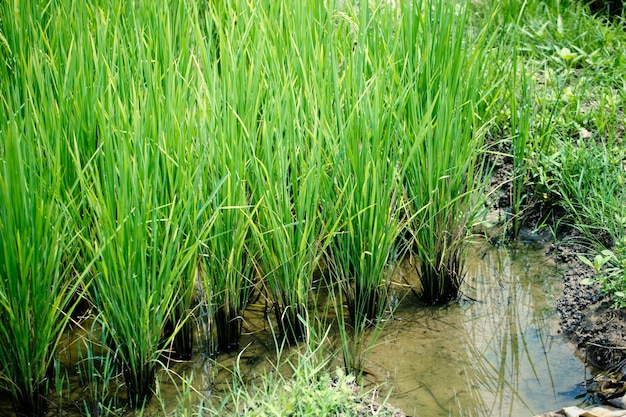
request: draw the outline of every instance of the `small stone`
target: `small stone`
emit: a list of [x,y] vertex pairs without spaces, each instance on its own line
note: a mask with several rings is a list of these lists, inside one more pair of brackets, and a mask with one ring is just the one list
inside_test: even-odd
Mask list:
[[588,139],[592,137],[592,133],[583,127],[581,128],[580,128],[578,132],[581,139]]

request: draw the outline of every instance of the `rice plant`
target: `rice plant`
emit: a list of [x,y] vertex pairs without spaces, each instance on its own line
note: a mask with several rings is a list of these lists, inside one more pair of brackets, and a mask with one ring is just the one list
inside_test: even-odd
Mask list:
[[253,211],[245,202],[248,197],[233,173],[227,177],[224,183],[220,188],[221,192],[214,200],[214,215],[211,236],[205,240],[202,250],[203,254],[202,280],[209,305],[209,310],[217,335],[217,350],[229,350],[238,348],[243,316],[253,285],[255,272],[253,263],[254,255],[250,253],[249,224]]
[[235,173],[230,173],[220,188],[220,193],[213,200],[213,212],[211,236],[205,239],[202,247],[203,259],[200,275],[203,283],[212,322],[217,334],[217,349],[224,351],[238,348],[244,312],[253,286],[255,272],[253,263],[254,255],[250,253],[249,223],[254,211],[245,203],[248,198],[245,190],[238,181]]
[[[187,236],[182,232],[191,219],[190,208],[176,199],[163,207],[156,207],[158,184],[143,183],[146,174],[130,167],[129,160],[132,154],[104,145],[110,156],[105,162],[102,173],[94,170],[97,185],[88,190],[90,202],[97,215],[96,243],[89,245],[95,257],[101,251],[96,263],[97,272],[93,282],[93,302],[102,313],[101,319],[124,363],[130,402],[134,406],[139,406],[151,396],[149,390],[154,378],[155,361],[158,357],[162,331],[167,321],[172,318],[173,310],[181,296],[180,280],[197,258],[196,243],[193,236]],[[120,167],[120,178],[115,181],[103,181],[103,177],[113,174],[116,167]]]
[[[482,169],[483,136],[500,93],[502,73],[490,72],[489,56],[507,59],[508,51],[490,54],[502,46],[491,42],[490,15],[484,28],[473,27],[470,4],[443,0],[403,2],[307,1],[184,1],[173,3],[73,0],[62,2],[4,2],[0,8],[0,105],[7,117],[0,121],[0,337],[0,384],[14,395],[15,408],[23,415],[43,414],[55,346],[82,291],[97,308],[92,338],[103,344],[79,364],[93,397],[88,410],[98,413],[97,402],[110,409],[122,404],[107,384],[119,368],[124,378],[130,405],[140,407],[149,400],[162,353],[188,358],[191,354],[190,316],[195,284],[202,283],[220,350],[236,349],[252,284],[265,289],[281,333],[292,343],[306,339],[318,312],[315,273],[324,274],[336,313],[345,368],[358,374],[389,309],[389,288],[395,263],[409,250],[422,280],[424,301],[432,304],[456,298],[464,273],[464,249],[468,231],[477,216],[485,173]],[[582,219],[620,220],[610,233],[623,235],[622,173],[618,140],[590,145],[608,159],[591,161],[571,145],[554,159],[569,175],[555,189]],[[529,80],[514,78],[510,100],[514,161],[513,211],[521,211],[529,153],[544,151],[531,140]],[[505,23],[510,25],[527,3],[510,0],[505,6]],[[619,103],[610,115],[596,114],[597,125],[617,133],[620,125],[602,117],[617,118]],[[587,186],[589,172],[614,177],[597,190]],[[567,71],[583,60],[564,56]],[[295,381],[304,386],[314,378]]]
[[[402,230],[401,215],[400,151],[398,137],[400,133],[396,117],[398,104],[402,102],[402,92],[390,90],[386,82],[390,74],[388,42],[392,39],[391,9],[362,7],[348,7],[343,18],[349,28],[359,28],[349,32],[347,54],[342,57],[333,50],[328,78],[330,89],[336,95],[330,100],[338,104],[336,113],[329,112],[330,123],[325,133],[333,139],[326,143],[332,147],[326,152],[334,156],[334,164],[329,174],[333,180],[322,198],[322,213],[325,220],[341,219],[327,249],[325,260],[330,278],[329,286],[336,312],[345,369],[358,375],[362,372],[364,359],[380,328],[380,320],[388,308],[388,291],[394,264],[400,256],[399,237]],[[373,328],[370,340],[365,337],[366,329]],[[339,26],[336,33],[341,33],[346,28]]]
[[[388,173],[378,166],[369,163],[364,166],[363,177],[352,184],[349,179],[345,191],[338,190],[339,201],[346,204],[345,211],[343,206],[336,212],[348,220],[330,242],[326,260],[331,278],[331,292],[338,317],[338,323],[342,341],[344,365],[349,372],[360,373],[367,345],[362,339],[367,328],[372,327],[378,328],[378,320],[382,318],[389,307],[388,298],[394,264],[399,256],[398,238],[402,229],[399,222],[399,212],[396,199],[398,189],[394,173],[390,178],[380,178]],[[349,324],[345,322],[344,307],[352,320]]]
[[[81,277],[73,275],[64,258],[66,250],[72,243],[73,238],[68,232],[66,211],[58,199],[59,183],[59,171],[55,164],[55,155],[51,155],[47,163],[37,160],[37,153],[41,151],[34,140],[37,130],[32,129],[30,118],[38,113],[29,103],[28,117],[11,116],[0,128],[2,140],[0,147],[0,253],[0,366],[3,370],[0,387],[10,392],[16,414],[20,416],[43,416],[47,408],[46,397],[51,386],[53,357],[75,304],[71,298],[81,282]],[[37,129],[45,129],[43,122]]]
[[304,149],[298,146],[301,141],[298,135],[306,135],[296,124],[294,111],[298,105],[296,97],[290,96],[265,107],[264,117],[268,117],[264,127],[265,135],[252,164],[250,173],[256,200],[259,204],[258,221],[253,227],[259,262],[274,303],[274,309],[279,328],[291,343],[300,340],[304,337],[314,271],[321,257],[326,234],[319,216],[319,199],[323,178],[321,167],[317,163],[314,154],[319,148]]
[[203,187],[219,190],[203,220],[212,224],[211,234],[202,241],[202,263],[201,278],[209,309],[210,319],[217,333],[217,350],[229,350],[238,348],[243,316],[255,276],[254,264],[255,256],[252,252],[250,223],[254,215],[248,170],[252,153],[251,145],[256,141],[258,116],[264,91],[260,77],[260,65],[249,58],[255,53],[250,26],[257,21],[249,14],[240,14],[240,25],[223,25],[224,20],[232,17],[239,6],[246,10],[246,5],[242,3],[231,8],[216,4],[211,15],[205,17],[204,34],[198,33],[199,56],[200,74],[200,97],[199,106],[202,117],[202,152],[208,164],[203,173]]
[[[321,194],[325,188],[327,179],[322,162],[322,139],[318,125],[307,123],[317,117],[308,111],[316,106],[304,100],[310,96],[308,79],[297,76],[307,71],[311,56],[310,43],[296,41],[293,37],[320,33],[317,21],[307,22],[307,16],[299,6],[291,9],[284,3],[267,5],[258,12],[262,19],[260,23],[265,29],[278,25],[277,16],[283,16],[279,23],[284,26],[261,45],[263,70],[267,91],[260,117],[259,134],[249,172],[254,201],[258,204],[257,221],[252,225],[259,265],[272,298],[274,311],[280,332],[292,343],[304,339],[309,307],[314,300],[311,294],[313,277],[336,222],[322,222],[319,209]],[[311,31],[301,29],[302,25],[312,27]]]
[[403,73],[405,85],[410,86],[402,116],[406,132],[404,143],[403,171],[405,194],[413,214],[409,229],[414,239],[410,246],[422,284],[422,297],[426,303],[444,302],[456,298],[464,275],[464,241],[477,213],[482,180],[480,151],[482,147],[484,133],[476,110],[483,87],[481,73],[485,59],[488,25],[478,34],[470,47],[466,41],[468,13],[464,2],[460,5],[452,2],[437,1],[402,3],[402,24],[399,30],[403,45],[399,59],[405,64]]
[[71,220],[66,209],[81,197],[65,194],[73,181],[69,154],[64,147],[64,138],[74,133],[73,127],[65,123],[72,110],[67,101],[73,87],[66,74],[77,62],[71,46],[69,30],[54,31],[50,28],[68,16],[53,8],[45,8],[35,3],[19,4],[5,2],[0,7],[1,37],[0,93],[3,118],[0,122],[0,337],[0,389],[10,392],[17,416],[39,416],[45,414],[48,404],[47,395],[54,382],[53,364],[55,351],[76,305],[75,295],[89,266],[89,260],[79,263],[75,249],[76,238],[69,226]]
[[[511,129],[512,139],[511,153],[513,157],[513,171],[511,189],[511,210],[513,224],[511,234],[514,239],[519,235],[522,219],[522,205],[526,197],[524,194],[525,180],[527,179],[527,167],[526,156],[529,151],[531,118],[529,84],[527,79],[527,75],[523,71],[521,76],[516,73],[513,76],[512,91],[521,91],[519,107],[517,102],[518,98],[513,94],[510,99],[511,103]],[[514,58],[514,68],[517,67],[517,60]]]
[[203,240],[202,250],[203,258],[201,275],[212,321],[217,334],[217,350],[238,349],[243,316],[255,278],[254,255],[251,251],[250,232],[250,223],[255,210],[250,204],[250,197],[245,173],[248,163],[246,152],[239,143],[229,143],[228,126],[243,135],[237,127],[238,121],[229,109],[225,109],[225,113],[231,115],[232,124],[225,123],[224,129],[211,136],[212,159],[211,176],[207,175],[206,184],[213,186],[221,184],[206,216],[210,213],[211,234]]
[[512,66],[503,73],[501,77],[507,79],[505,107],[501,112],[506,114],[506,120],[500,120],[497,127],[502,127],[506,130],[511,129],[508,133],[510,142],[510,155],[513,167],[510,182],[509,203],[512,219],[512,225],[509,235],[514,239],[518,237],[523,220],[522,209],[530,195],[526,195],[528,180],[528,159],[535,149],[534,143],[541,144],[541,138],[533,139],[531,130],[532,122],[532,101],[531,78],[529,71],[529,65],[522,62],[521,47],[517,28],[522,21],[526,3],[509,9],[509,13],[516,10],[517,16],[507,16],[510,18],[515,17],[511,24],[502,30],[502,42],[499,49],[513,52],[508,63]]
[[[93,227],[83,233],[83,242],[89,254],[96,258],[96,269],[91,296],[100,313],[100,319],[111,339],[111,349],[116,349],[123,366],[130,406],[142,407],[150,398],[165,325],[169,320],[177,320],[174,334],[182,325],[181,318],[173,316],[177,308],[187,309],[189,285],[195,278],[194,270],[198,255],[198,231],[194,231],[201,211],[197,197],[199,186],[198,171],[202,166],[187,158],[191,153],[193,115],[186,105],[194,92],[188,41],[189,23],[185,18],[187,10],[180,5],[171,9],[166,5],[156,9],[129,7],[123,15],[117,15],[114,9],[105,10],[112,26],[95,44],[94,49],[102,52],[102,65],[96,69],[107,75],[108,88],[97,101],[100,153],[84,167],[75,157],[83,192],[94,217]],[[132,36],[121,35],[126,25],[134,28]],[[104,52],[112,46],[117,53],[110,57]]]

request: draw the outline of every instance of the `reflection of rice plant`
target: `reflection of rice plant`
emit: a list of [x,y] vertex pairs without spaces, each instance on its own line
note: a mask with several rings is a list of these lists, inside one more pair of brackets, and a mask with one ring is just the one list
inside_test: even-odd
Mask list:
[[[523,393],[536,385],[552,390],[552,396],[557,397],[553,379],[554,375],[549,358],[550,348],[550,329],[546,317],[550,312],[546,307],[546,291],[533,292],[531,282],[539,272],[534,266],[539,260],[530,258],[528,250],[512,247],[506,253],[501,250],[490,250],[483,253],[486,269],[484,278],[488,283],[478,283],[473,297],[484,302],[471,305],[471,319],[464,322],[465,335],[472,365],[472,385],[482,389],[475,389],[476,404],[482,404],[486,412],[495,415],[513,415],[518,407],[530,412],[532,407],[525,401]],[[543,268],[540,273],[543,280],[546,273],[552,274]],[[499,285],[489,282],[499,276]],[[495,315],[493,309],[499,309]]]

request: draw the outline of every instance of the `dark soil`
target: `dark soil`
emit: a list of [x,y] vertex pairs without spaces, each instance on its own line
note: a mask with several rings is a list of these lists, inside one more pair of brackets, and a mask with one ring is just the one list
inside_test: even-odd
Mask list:
[[585,248],[563,239],[554,249],[556,261],[564,267],[564,288],[563,293],[557,302],[557,309],[560,315],[561,330],[575,342],[586,361],[598,369],[624,373],[626,361],[626,310],[613,308],[611,300],[603,295],[597,285],[580,285],[581,280],[588,277],[593,277],[595,273],[578,259],[577,253],[585,253]]

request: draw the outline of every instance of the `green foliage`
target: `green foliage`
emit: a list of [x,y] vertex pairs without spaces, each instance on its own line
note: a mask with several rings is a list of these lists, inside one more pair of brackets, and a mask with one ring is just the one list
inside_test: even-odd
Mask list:
[[214,15],[207,19],[208,33],[213,33],[214,39],[206,39],[199,34],[196,42],[201,46],[199,82],[199,123],[200,136],[199,149],[204,160],[209,161],[202,175],[202,187],[208,191],[217,190],[216,195],[203,215],[202,223],[211,225],[211,232],[202,241],[202,266],[200,275],[209,309],[209,319],[215,328],[218,349],[226,350],[238,347],[242,320],[256,272],[254,268],[255,256],[253,251],[250,225],[255,211],[252,202],[248,170],[252,156],[251,144],[255,141],[257,126],[256,118],[262,99],[259,66],[248,67],[247,53],[252,49],[246,41],[246,32],[236,25],[222,25],[223,13],[230,13],[228,8],[216,7]]
[[248,404],[255,404],[244,408],[241,416],[281,416],[286,414],[301,416],[342,415],[356,415],[356,405],[350,398],[353,389],[350,384],[354,382],[354,377],[344,375],[339,369],[336,383],[328,374],[323,374],[319,378],[309,379],[296,374],[294,379],[282,380],[273,376],[268,376],[263,385],[256,394],[252,394]]
[[583,256],[579,256],[579,259],[592,268],[593,268],[597,275],[594,279],[588,278],[582,280],[581,284],[586,285],[590,285],[596,282],[600,284],[603,292],[614,299],[613,307],[622,308],[626,307],[626,239],[623,239],[615,245],[615,250],[613,251],[606,249],[595,255],[592,261]]
[[55,351],[65,330],[77,300],[75,296],[89,267],[89,261],[76,268],[76,238],[70,226],[68,208],[76,197],[64,195],[67,185],[71,183],[71,163],[63,144],[63,135],[72,131],[65,125],[72,109],[66,102],[69,80],[62,84],[63,64],[54,59],[55,53],[67,59],[67,69],[74,61],[67,31],[56,33],[48,28],[67,16],[54,16],[35,3],[18,6],[6,1],[0,7],[0,38],[2,63],[0,67],[0,108],[3,116],[0,120],[0,370],[0,389],[10,393],[17,416],[40,416],[46,412],[48,390],[55,385],[53,369]]
[[[97,316],[111,338],[109,348],[116,350],[123,364],[131,406],[139,407],[150,397],[156,362],[160,354],[162,332],[167,321],[176,319],[177,331],[185,317],[173,317],[187,308],[195,274],[198,246],[197,221],[200,209],[198,173],[204,165],[194,158],[192,117],[186,105],[192,99],[190,58],[186,53],[190,21],[185,7],[170,9],[166,6],[152,9],[130,7],[118,16],[116,9],[100,9],[111,29],[93,42],[94,58],[100,63],[93,76],[97,79],[105,74],[107,87],[93,104],[100,110],[96,122],[99,145],[98,152],[83,166],[77,147],[73,158],[80,182],[80,190],[92,217],[81,233],[86,257],[95,260],[95,273],[90,294],[94,304],[102,314]],[[121,36],[121,29],[127,26],[138,36]],[[109,55],[111,46],[118,48],[118,54]]]
[[0,154],[4,155],[0,163],[0,220],[0,367],[5,371],[0,380],[0,388],[8,390],[12,394],[15,410],[20,415],[44,415],[47,405],[43,398],[47,395],[55,350],[66,327],[75,303],[73,297],[83,277],[72,275],[64,258],[65,250],[72,242],[67,226],[67,213],[56,198],[58,184],[47,182],[46,172],[37,172],[34,153],[37,149],[32,142],[18,140],[22,134],[17,127],[18,120],[13,120],[9,126],[4,126]]
[[519,24],[518,34],[527,67],[533,68],[534,112],[531,131],[546,132],[550,138],[544,147],[530,148],[527,157],[528,187],[535,190],[536,199],[544,203],[558,204],[566,210],[568,221],[582,232],[583,236],[595,246],[598,253],[592,261],[586,261],[595,271],[606,295],[614,295],[618,306],[623,306],[624,280],[621,243],[624,238],[624,210],[626,199],[623,189],[625,174],[623,144],[623,123],[619,115],[623,108],[623,94],[625,62],[618,51],[623,50],[626,40],[621,21],[610,22],[590,15],[579,3],[569,4],[535,2],[544,13],[527,13]]
[[[336,369],[334,377],[327,372],[330,358],[326,357],[321,362],[317,360],[321,345],[315,346],[308,345],[283,360],[279,360],[270,372],[260,376],[260,383],[249,386],[244,385],[235,368],[234,382],[228,397],[220,407],[199,407],[202,415],[215,416],[219,415],[280,417],[285,415],[302,417],[333,416],[391,416],[394,411],[384,406],[367,402],[364,398],[374,396],[364,392],[355,384],[355,376],[346,373],[340,368]],[[177,411],[176,415],[183,415],[182,411]]]

